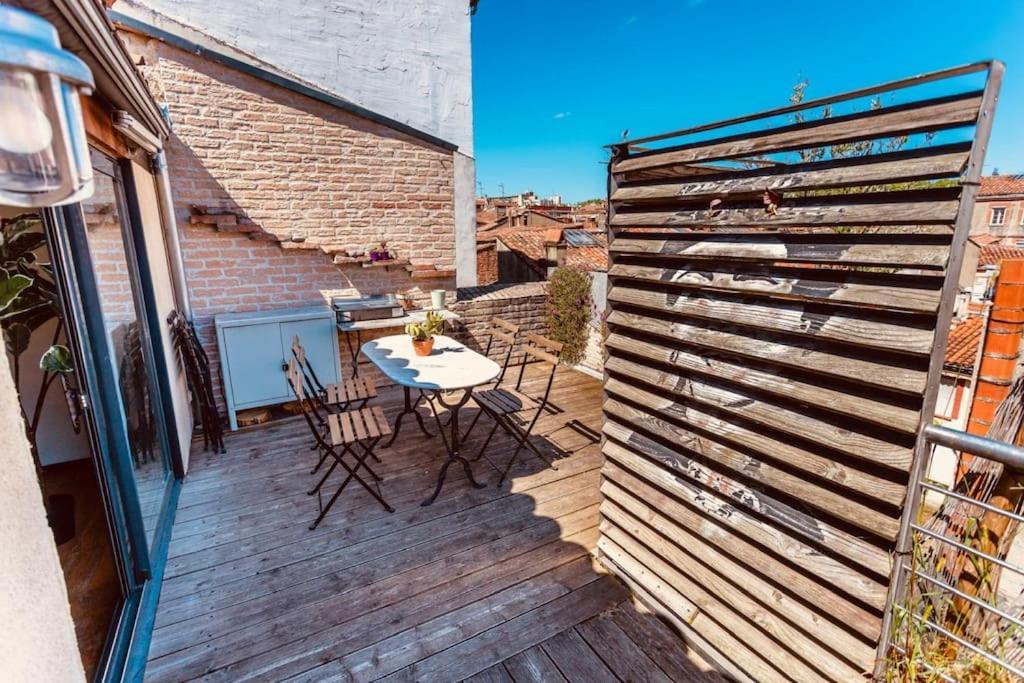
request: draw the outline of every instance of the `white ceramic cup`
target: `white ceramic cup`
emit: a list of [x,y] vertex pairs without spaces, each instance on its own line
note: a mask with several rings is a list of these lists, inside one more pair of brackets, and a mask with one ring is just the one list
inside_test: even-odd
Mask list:
[[445,307],[445,290],[441,289],[431,290],[432,309],[437,310],[443,310]]

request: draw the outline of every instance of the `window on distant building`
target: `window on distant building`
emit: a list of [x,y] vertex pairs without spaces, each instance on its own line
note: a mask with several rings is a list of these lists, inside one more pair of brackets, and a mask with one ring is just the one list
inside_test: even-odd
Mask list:
[[1006,212],[1006,207],[993,207],[991,212],[990,225],[997,226],[1005,224]]

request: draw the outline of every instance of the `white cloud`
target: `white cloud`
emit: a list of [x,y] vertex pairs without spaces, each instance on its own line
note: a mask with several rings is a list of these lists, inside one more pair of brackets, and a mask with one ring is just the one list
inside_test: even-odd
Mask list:
[[568,117],[571,116],[572,112],[568,111],[563,111],[565,112],[558,112],[554,114],[553,118],[556,119],[563,119]]

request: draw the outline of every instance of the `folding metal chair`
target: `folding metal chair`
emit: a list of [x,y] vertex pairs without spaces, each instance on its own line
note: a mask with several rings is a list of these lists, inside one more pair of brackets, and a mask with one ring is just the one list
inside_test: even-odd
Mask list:
[[374,381],[370,377],[352,378],[336,383],[322,384],[307,357],[298,335],[294,335],[292,346],[292,354],[298,365],[309,394],[316,396],[326,409],[330,407],[340,410],[346,410],[353,407],[361,408],[366,406],[369,401],[377,396],[377,392]]
[[[505,342],[506,350],[500,373],[495,380],[492,388],[498,388],[503,382],[511,360],[512,355],[518,340],[519,326],[497,317],[492,317],[490,327],[483,333],[488,334],[488,341],[484,355],[489,357],[496,339]],[[465,441],[469,436],[483,412],[479,410],[461,440]]]
[[[554,463],[529,440],[532,430],[547,406],[553,382],[560,360],[562,344],[539,335],[526,332],[522,349],[524,356],[514,388],[497,386],[491,389],[473,393],[473,397],[482,410],[494,420],[495,424],[476,457],[478,461],[483,455],[499,425],[517,440],[517,446],[500,477],[499,484],[506,478],[521,449],[525,446],[551,467]],[[522,392],[521,387],[527,363],[527,356],[551,367],[542,398],[538,401]],[[531,410],[535,411],[531,419],[520,419],[520,414]]]
[[[381,407],[361,408],[327,415],[325,419],[317,415],[314,402],[307,400],[303,378],[296,362],[293,358],[288,365],[289,383],[322,455],[313,472],[317,470],[328,456],[334,461],[308,495],[317,495],[319,514],[309,527],[311,531],[317,527],[345,488],[353,479],[359,483],[389,512],[395,511],[383,498],[377,484],[381,479],[366,461],[370,456],[377,457],[372,451],[383,437],[392,434]],[[320,491],[339,464],[348,474],[324,506]],[[365,469],[375,481],[375,486],[371,486],[359,473],[359,469]],[[355,462],[351,465],[344,458],[349,454]]]

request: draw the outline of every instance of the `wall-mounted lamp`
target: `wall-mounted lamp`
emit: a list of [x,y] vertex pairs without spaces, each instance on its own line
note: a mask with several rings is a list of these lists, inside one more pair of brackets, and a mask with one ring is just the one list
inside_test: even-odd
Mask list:
[[61,49],[57,32],[51,24],[34,14],[0,4],[0,203],[21,207],[36,207],[66,204],[90,197],[93,191],[92,172],[79,95],[91,93],[94,84],[92,74],[86,64],[69,52]]

